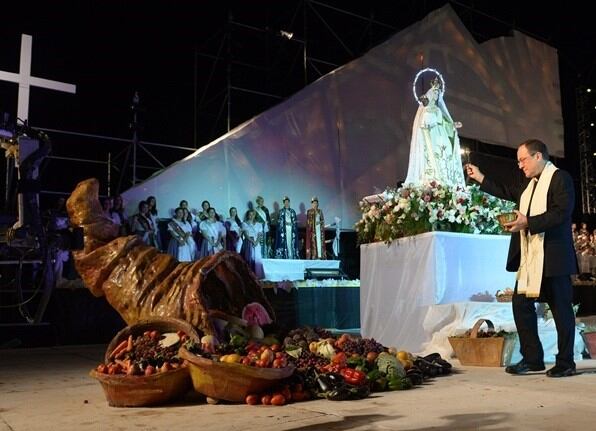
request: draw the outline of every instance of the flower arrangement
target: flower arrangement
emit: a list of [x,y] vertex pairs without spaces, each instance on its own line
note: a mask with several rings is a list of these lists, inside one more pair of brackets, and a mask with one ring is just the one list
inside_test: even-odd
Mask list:
[[383,194],[384,202],[370,204],[365,201],[360,201],[361,218],[355,225],[360,244],[381,241],[388,243],[397,238],[433,231],[440,231],[482,234],[499,234],[503,231],[496,216],[505,212],[513,212],[514,203],[496,198],[481,191],[478,185],[459,187],[446,187],[434,181],[424,185],[406,185],[397,189],[388,188]]

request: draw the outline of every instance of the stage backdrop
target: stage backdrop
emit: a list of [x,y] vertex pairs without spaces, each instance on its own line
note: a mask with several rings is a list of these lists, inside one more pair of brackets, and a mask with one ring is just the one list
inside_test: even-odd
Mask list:
[[478,44],[447,4],[363,56],[321,78],[278,105],[252,119],[125,193],[128,209],[135,212],[138,201],[150,195],[156,195],[161,217],[168,217],[181,199],[189,200],[191,208],[198,208],[203,199],[209,200],[219,213],[226,214],[230,206],[237,206],[241,215],[256,195],[262,195],[271,211],[280,206],[283,195],[289,196],[302,224],[312,196],[317,195],[327,220],[340,216],[343,228],[350,228],[359,217],[358,202],[361,197],[379,191],[406,177],[411,129],[417,105],[412,93],[412,82],[417,71],[424,67],[433,67],[441,72],[446,82],[445,100],[454,120],[463,122],[460,136],[514,148],[529,136],[545,140],[554,156],[564,157],[557,53],[553,48],[520,33]]

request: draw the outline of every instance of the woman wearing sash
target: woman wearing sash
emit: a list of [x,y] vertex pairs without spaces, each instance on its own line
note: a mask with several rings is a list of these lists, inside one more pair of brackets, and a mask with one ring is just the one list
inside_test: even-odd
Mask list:
[[208,219],[201,222],[199,226],[202,237],[202,242],[200,254],[200,257],[210,256],[224,249],[225,239],[226,235],[225,228],[221,222],[217,221],[215,209],[211,207],[208,211]]
[[226,249],[230,251],[241,252],[243,239],[242,238],[242,222],[237,214],[237,210],[235,207],[231,207],[229,211],[230,217],[226,219],[224,224],[226,228]]
[[245,221],[242,225],[243,244],[242,246],[241,255],[259,279],[263,277],[262,259],[261,246],[263,234],[263,228],[261,223],[257,222],[255,218],[256,214],[255,210],[249,210],[246,214]]
[[156,246],[161,252],[162,248],[161,238],[159,232],[159,218],[156,200],[155,196],[149,196],[146,201],[148,205],[148,216],[151,220],[155,231],[155,236]]
[[269,210],[264,205],[264,200],[262,196],[257,196],[255,200],[256,205],[255,209],[255,222],[262,224],[263,232],[261,242],[261,252],[262,258],[269,258],[271,254],[270,251],[269,240],[269,236],[271,221]]
[[174,257],[180,262],[189,262],[195,260],[196,252],[196,245],[192,235],[192,229],[191,224],[184,219],[184,209],[179,207],[175,211],[175,216],[168,224],[168,231],[171,236],[168,246],[168,253]]
[[141,201],[138,207],[139,213],[134,216],[134,221],[132,227],[133,233],[140,237],[146,245],[155,247],[159,249],[157,239],[155,226],[149,214],[149,206],[146,201]]

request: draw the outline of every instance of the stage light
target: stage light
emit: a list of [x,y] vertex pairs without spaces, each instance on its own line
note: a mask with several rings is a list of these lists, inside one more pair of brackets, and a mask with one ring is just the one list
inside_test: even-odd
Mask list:
[[587,91],[589,94],[591,92],[591,88],[587,88],[586,92]]
[[592,121],[590,124],[591,127],[594,127],[594,123]]
[[280,30],[279,34],[283,37],[289,39],[287,40],[291,40],[293,37],[293,33],[288,31]]

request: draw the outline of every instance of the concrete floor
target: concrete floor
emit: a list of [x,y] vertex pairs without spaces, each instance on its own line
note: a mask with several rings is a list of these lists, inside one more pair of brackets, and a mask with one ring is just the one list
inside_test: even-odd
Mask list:
[[542,374],[527,376],[509,376],[500,368],[465,367],[457,366],[457,374],[439,379],[413,390],[375,394],[366,400],[339,402],[321,400],[292,404],[282,407],[235,405],[208,405],[191,396],[176,405],[154,408],[112,408],[107,405],[100,385],[88,376],[88,371],[99,363],[105,347],[94,345],[51,348],[0,350],[0,431],[71,430],[242,430],[272,429],[279,430],[496,430],[546,430],[595,429],[596,417],[596,359],[578,362],[578,369],[584,373],[570,378],[552,379]]

